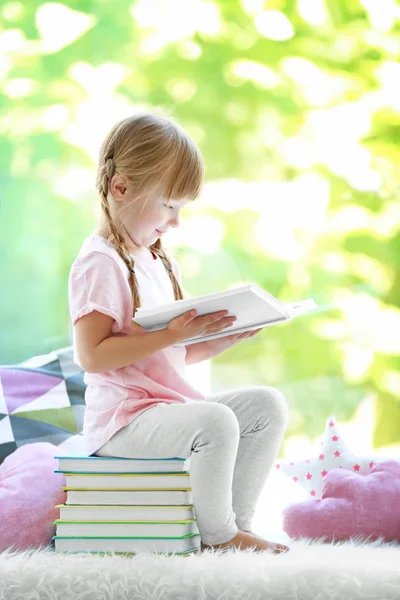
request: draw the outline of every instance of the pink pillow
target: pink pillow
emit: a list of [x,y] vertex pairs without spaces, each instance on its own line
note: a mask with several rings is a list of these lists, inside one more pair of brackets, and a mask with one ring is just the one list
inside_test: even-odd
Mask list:
[[313,499],[289,505],[283,510],[283,529],[292,538],[324,538],[328,542],[348,539],[354,537],[376,539],[382,536],[385,541],[400,541],[400,461],[391,460],[378,463],[366,476],[343,469],[333,469],[323,478],[321,499]]
[[0,551],[13,546],[12,550],[23,550],[34,547],[51,544],[55,529],[54,520],[59,518],[59,509],[54,508],[56,504],[64,504],[66,495],[62,488],[66,483],[64,475],[53,473],[58,467],[58,460],[53,456],[63,454],[59,447],[49,443],[38,442],[21,446],[8,456],[0,466]]

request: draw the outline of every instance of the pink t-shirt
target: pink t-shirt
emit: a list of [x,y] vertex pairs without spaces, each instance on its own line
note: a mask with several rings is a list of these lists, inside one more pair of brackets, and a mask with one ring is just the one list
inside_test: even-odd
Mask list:
[[[186,346],[171,346],[126,367],[99,373],[85,373],[84,380],[87,385],[85,396],[86,406],[83,433],[87,454],[91,455],[107,442],[117,431],[131,422],[143,412],[159,403],[186,403],[206,400],[204,395],[192,387],[185,378],[185,368]],[[69,304],[72,323],[95,309],[113,318],[112,333],[120,335],[142,335],[131,328],[133,311],[132,296],[128,281],[128,269],[116,250],[104,237],[92,235],[85,240],[71,268],[69,279]],[[148,308],[175,300],[172,283],[162,261],[149,250],[145,254],[135,257],[135,271],[138,282],[142,306]],[[171,257],[174,274],[182,284],[179,267],[175,258]],[[74,361],[80,366],[75,344],[75,335],[73,335]]]

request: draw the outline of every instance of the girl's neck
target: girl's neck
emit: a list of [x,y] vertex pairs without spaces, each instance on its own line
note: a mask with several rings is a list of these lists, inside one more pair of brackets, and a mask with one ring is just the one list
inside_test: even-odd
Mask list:
[[96,226],[94,230],[94,234],[97,235],[101,236],[107,239],[109,237],[110,233],[109,227],[106,220],[103,215],[100,215],[100,216],[97,221]]
[[[102,236],[107,240],[111,233],[107,222],[103,215],[100,215],[93,233],[96,235]],[[150,252],[153,258],[155,259],[158,257],[148,248],[140,248],[132,250],[127,243],[127,247],[130,253],[134,255],[141,256]]]

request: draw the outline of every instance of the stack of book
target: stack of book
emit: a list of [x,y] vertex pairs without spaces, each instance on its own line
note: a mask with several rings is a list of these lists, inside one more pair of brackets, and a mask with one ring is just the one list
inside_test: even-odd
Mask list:
[[62,473],[66,479],[66,503],[56,506],[60,511],[60,518],[55,521],[56,534],[53,538],[56,551],[127,554],[142,552],[188,555],[200,551],[201,540],[195,516],[189,470],[190,458],[140,459],[88,456],[56,456],[60,467],[54,473]]

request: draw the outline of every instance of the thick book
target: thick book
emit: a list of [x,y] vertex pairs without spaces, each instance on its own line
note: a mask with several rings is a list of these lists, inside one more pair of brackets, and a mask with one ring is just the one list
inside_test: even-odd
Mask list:
[[67,496],[65,504],[70,505],[154,505],[193,505],[192,489],[182,490],[84,490],[80,490],[63,487],[63,489],[67,494]]
[[220,292],[179,300],[147,309],[143,307],[137,309],[132,320],[150,332],[166,328],[170,321],[188,311],[193,309],[197,309],[197,317],[224,310],[229,310],[228,316],[236,316],[237,318],[233,325],[220,332],[193,337],[176,344],[176,346],[187,345],[266,327],[291,320],[300,315],[313,310],[317,306],[314,300],[310,299],[289,303],[282,303],[271,294],[254,284],[245,284]]
[[177,506],[172,505],[148,506],[105,505],[64,505],[56,505],[55,508],[59,508],[59,516],[61,521],[89,521],[93,522],[102,521],[182,521],[195,518],[195,514],[194,507],[189,505]]
[[174,554],[190,552],[196,552],[200,549],[201,538],[199,534],[189,534],[183,537],[167,538],[144,538],[120,537],[112,538],[90,537],[78,538],[63,536],[53,536],[56,551],[107,553],[130,554],[136,554],[140,552],[161,553]]
[[56,536],[99,537],[123,537],[127,536],[132,537],[180,537],[189,534],[198,534],[199,530],[195,519],[183,521],[157,522],[147,521],[141,521],[135,522],[131,521],[123,522],[94,522],[77,521],[73,522],[69,521],[63,521],[59,519],[53,522],[56,526]]
[[77,456],[55,456],[58,461],[59,467],[59,471],[66,472],[84,473],[93,472],[101,473],[106,472],[120,473],[143,472],[184,472],[189,470],[191,458],[179,458],[179,457],[160,459],[146,459],[111,457],[92,457],[75,455]]
[[[133,489],[156,489],[160,490],[167,489],[190,489],[190,474],[186,472],[184,473],[116,473],[109,474],[101,473],[64,473],[66,481],[66,487],[77,489],[112,489],[117,490],[122,489],[126,490]],[[54,473],[63,473],[59,470],[55,470]]]

